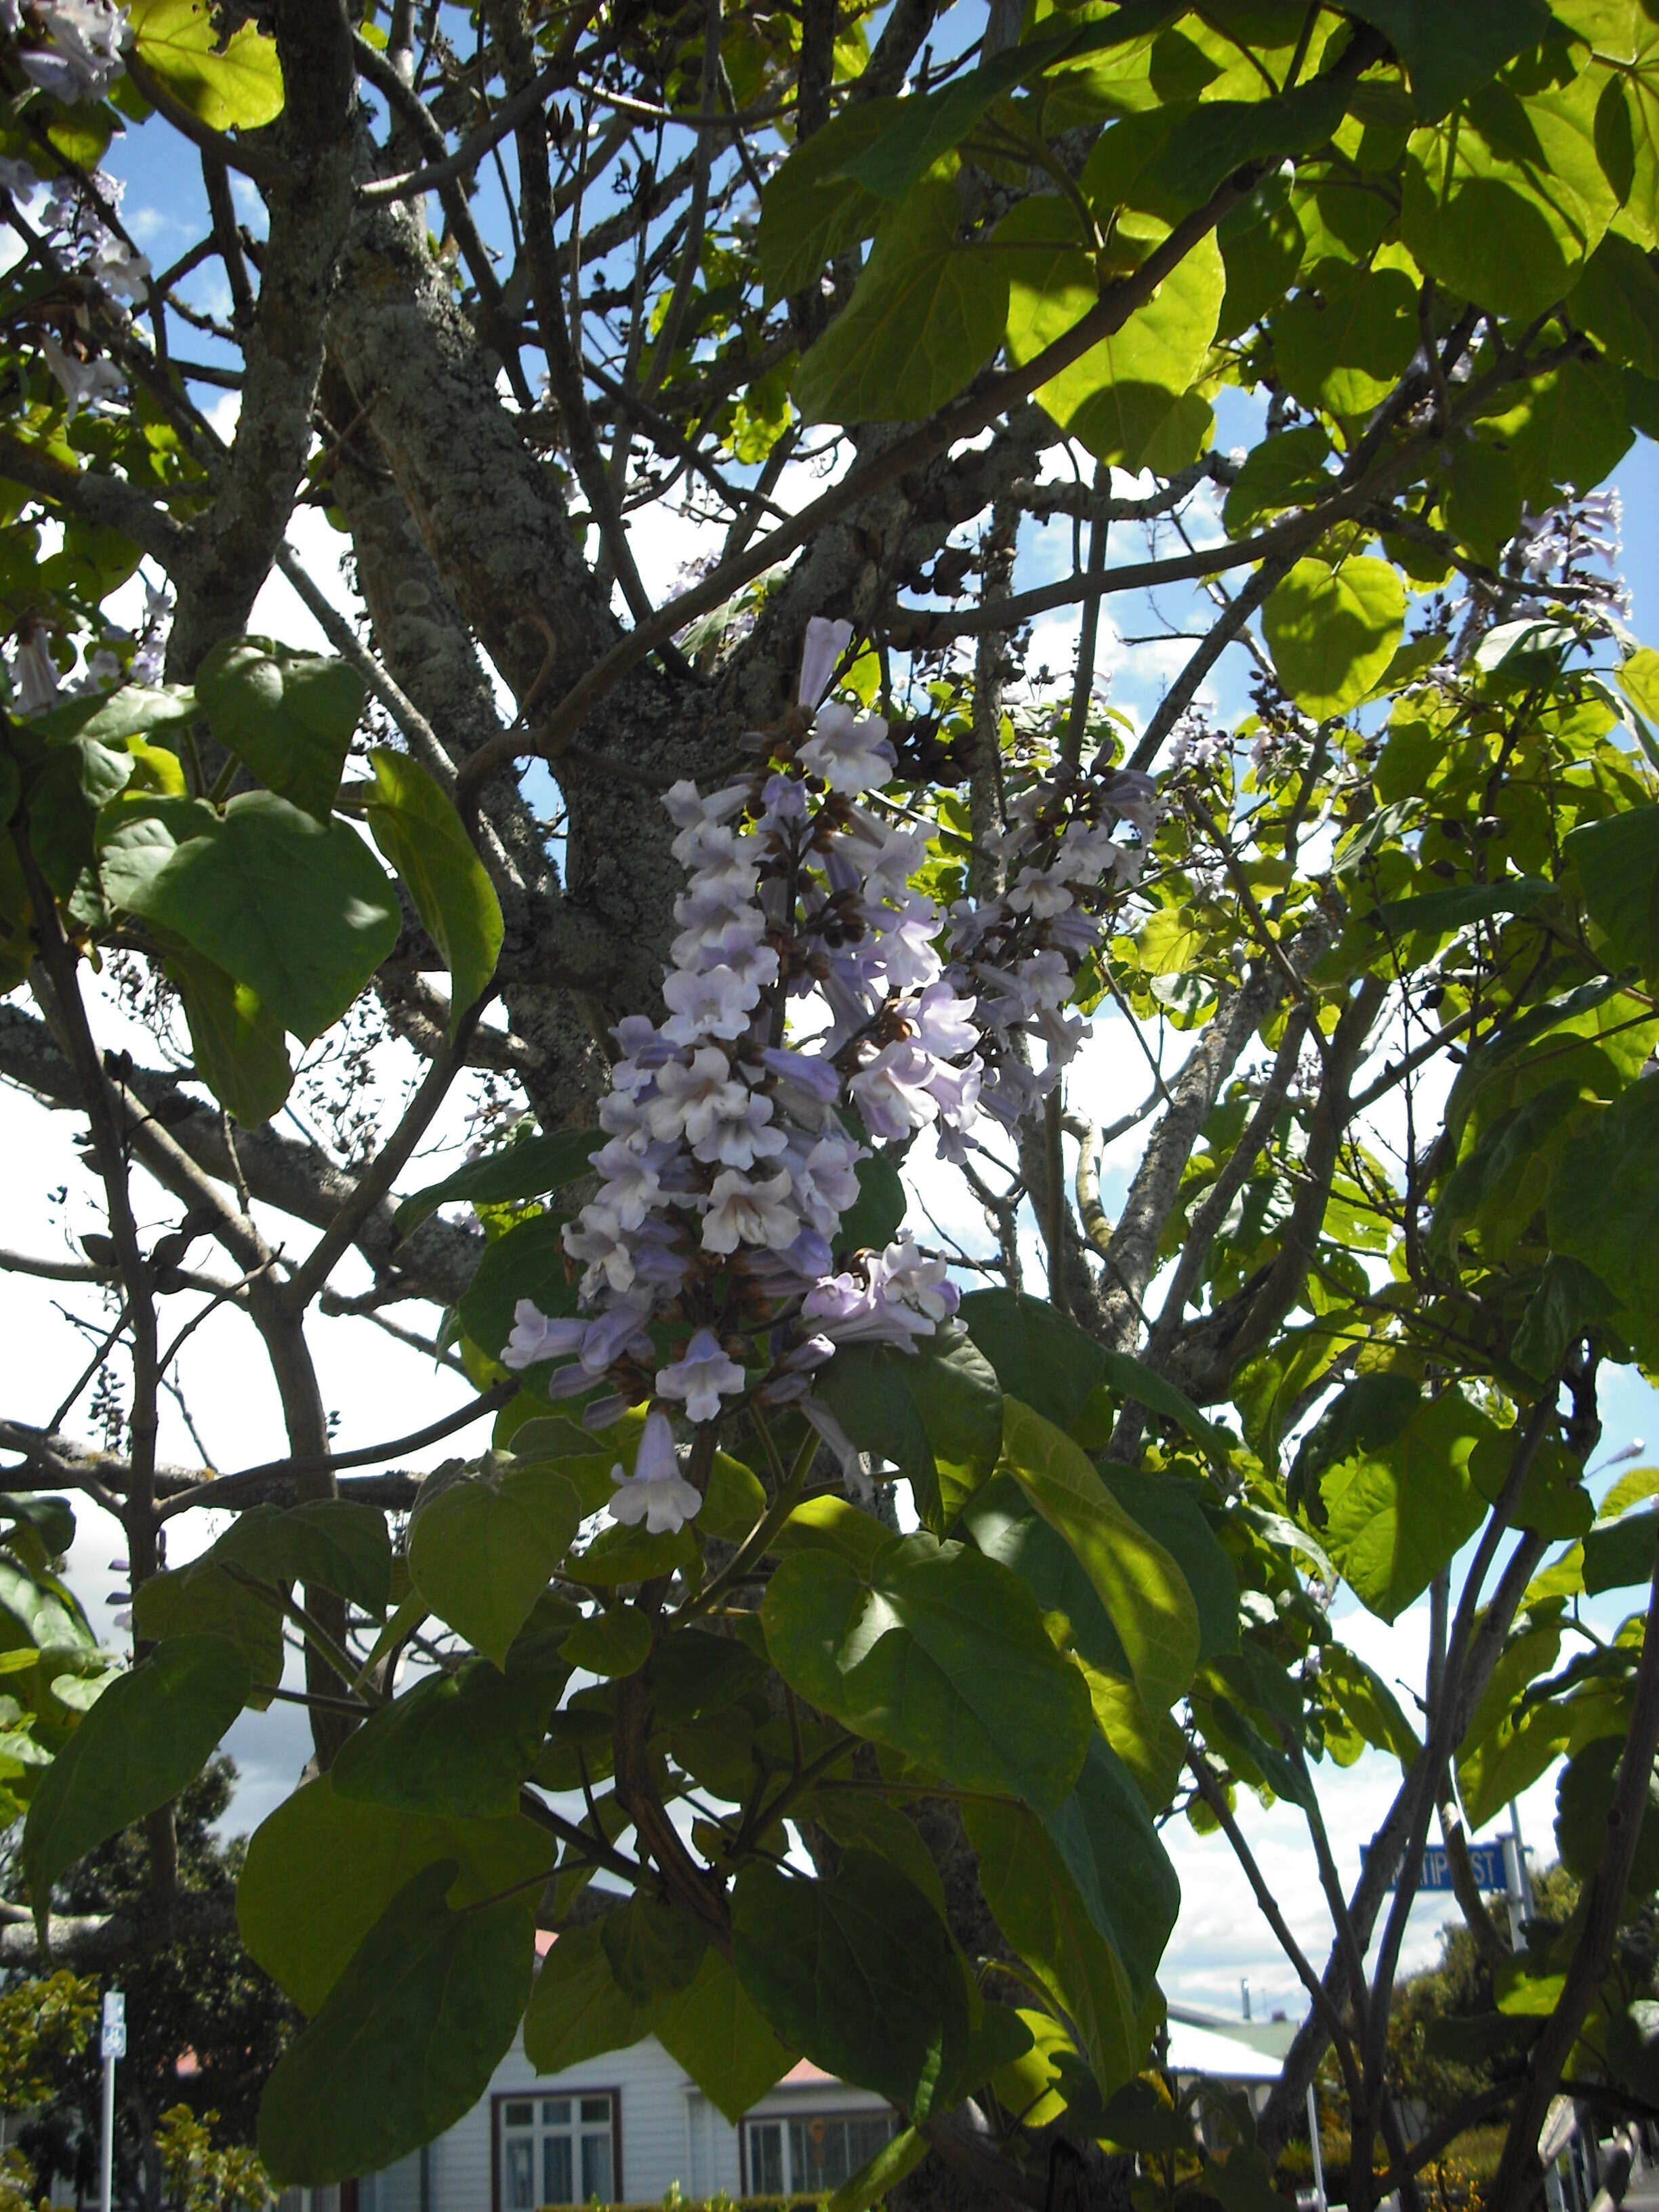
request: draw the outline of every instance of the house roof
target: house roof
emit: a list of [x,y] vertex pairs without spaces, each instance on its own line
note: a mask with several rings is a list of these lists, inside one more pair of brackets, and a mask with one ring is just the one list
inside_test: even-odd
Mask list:
[[1171,2011],[1168,2030],[1168,2069],[1176,2075],[1206,2075],[1223,2081],[1270,2081],[1278,2080],[1282,2067],[1279,2059],[1261,2052],[1235,2037],[1176,2018]]

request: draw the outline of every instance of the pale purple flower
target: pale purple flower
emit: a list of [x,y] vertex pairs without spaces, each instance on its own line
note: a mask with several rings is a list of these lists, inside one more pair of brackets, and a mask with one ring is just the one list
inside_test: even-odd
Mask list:
[[615,1137],[593,1157],[593,1165],[604,1179],[598,1201],[614,1213],[622,1230],[637,1229],[660,1197],[661,1184],[657,1168],[636,1138]]
[[782,1082],[821,1104],[834,1105],[840,1094],[841,1077],[831,1062],[788,1048],[768,1048],[760,1054],[763,1066]]
[[734,1091],[738,1096],[734,1108],[710,1119],[692,1143],[695,1158],[705,1163],[738,1168],[751,1166],[757,1159],[769,1158],[784,1151],[788,1140],[786,1130],[771,1126],[775,1108],[774,1101],[763,1092],[747,1091],[741,1084],[723,1086],[722,1102]]
[[32,715],[52,706],[59,695],[58,671],[49,648],[46,634],[37,629],[18,641],[11,672],[15,706],[20,715]]
[[683,1399],[687,1418],[696,1425],[718,1419],[721,1397],[740,1395],[745,1386],[744,1370],[725,1353],[711,1328],[702,1328],[690,1338],[679,1361],[657,1371],[657,1390],[663,1397]]
[[690,1061],[672,1061],[659,1072],[657,1080],[657,1097],[647,1103],[643,1110],[653,1137],[670,1142],[683,1136],[694,1145],[720,1121],[743,1113],[749,1096],[746,1086],[734,1075],[729,1060],[718,1047],[708,1044],[692,1053]]
[[747,796],[747,786],[732,785],[707,795],[701,794],[694,781],[681,780],[663,793],[663,804],[678,829],[683,830],[699,826],[726,822],[742,807]]
[[653,1348],[649,1334],[642,1327],[647,1313],[636,1294],[589,1322],[580,1348],[580,1364],[589,1378],[597,1377],[611,1367],[624,1351],[639,1358],[649,1358]]
[[582,1287],[590,1297],[603,1281],[614,1291],[626,1291],[632,1285],[635,1270],[631,1249],[623,1237],[617,1216],[611,1208],[594,1203],[583,1206],[576,1220],[565,1224],[562,1242],[569,1256],[587,1263]]
[[947,1263],[942,1259],[926,1257],[908,1235],[888,1246],[872,1273],[887,1298],[905,1300],[936,1323],[955,1314],[959,1302],[959,1291],[948,1279]]
[[40,180],[31,165],[26,160],[11,156],[0,156],[0,186],[15,198],[26,201],[30,198]]
[[149,258],[132,250],[121,240],[112,238],[100,249],[89,273],[106,291],[136,306],[143,304],[147,296],[153,268]]
[[781,1250],[793,1242],[802,1225],[792,1202],[793,1183],[787,1170],[769,1178],[753,1182],[739,1170],[726,1170],[715,1178],[702,1225],[702,1243],[706,1251],[731,1254],[742,1244]]
[[810,710],[817,708],[829,688],[836,666],[852,641],[853,623],[846,621],[834,621],[815,616],[806,623],[798,693],[799,703]]
[[691,1044],[709,1036],[732,1040],[742,1035],[760,995],[759,986],[744,981],[730,968],[718,965],[699,975],[677,971],[665,979],[663,995],[672,1013],[664,1030],[677,1043]]
[[896,766],[896,755],[887,741],[887,723],[876,714],[856,717],[846,706],[832,702],[821,708],[815,719],[812,736],[799,748],[798,757],[801,766],[836,791],[855,797],[890,781]]
[[886,1141],[900,1140],[937,1118],[938,1106],[932,1094],[934,1059],[910,1040],[899,1040],[884,1046],[848,1085],[850,1094],[872,1137]]
[[846,1139],[833,1133],[823,1137],[793,1166],[794,1192],[800,1209],[812,1226],[827,1237],[834,1234],[842,1215],[852,1206],[858,1196],[857,1162],[865,1153]]
[[15,58],[25,73],[41,90],[66,103],[101,99],[116,76],[124,72],[121,47],[127,27],[126,8],[110,5],[108,0],[37,0],[31,12],[33,22],[52,41],[49,48],[21,50]]
[[82,405],[120,395],[125,391],[125,379],[117,364],[103,357],[83,362],[67,354],[49,334],[40,339],[41,352],[47,366],[68,400],[68,418],[72,421]]
[[519,1299],[514,1307],[514,1327],[501,1355],[501,1364],[513,1370],[521,1370],[550,1359],[567,1358],[579,1350],[591,1325],[584,1319],[552,1318],[544,1315],[531,1299]]
[[612,1518],[625,1525],[644,1524],[648,1533],[657,1534],[677,1532],[699,1511],[703,1499],[695,1487],[682,1478],[669,1420],[665,1414],[653,1410],[647,1418],[632,1475],[628,1474],[619,1462],[611,1469],[611,1480],[617,1487],[606,1509]]

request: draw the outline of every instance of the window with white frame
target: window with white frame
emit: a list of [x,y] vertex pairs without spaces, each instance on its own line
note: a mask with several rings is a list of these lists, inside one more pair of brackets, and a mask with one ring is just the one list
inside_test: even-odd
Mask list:
[[609,2203],[615,2194],[613,2098],[606,2093],[528,2096],[505,2100],[501,2106],[501,2212],[534,2212],[538,2206]]
[[817,2195],[835,2191],[861,2168],[891,2137],[896,2122],[890,2112],[853,2113],[817,2113],[752,2119],[746,2123],[747,2192],[757,2197]]

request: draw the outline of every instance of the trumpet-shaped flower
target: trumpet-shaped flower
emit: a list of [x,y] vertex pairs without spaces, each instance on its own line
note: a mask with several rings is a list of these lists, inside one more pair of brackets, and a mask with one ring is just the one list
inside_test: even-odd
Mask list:
[[656,1387],[661,1396],[683,1400],[688,1419],[697,1424],[718,1419],[722,1397],[740,1395],[746,1385],[744,1369],[726,1354],[711,1328],[696,1331],[678,1361],[657,1371]]
[[648,1533],[655,1534],[676,1532],[697,1514],[703,1501],[699,1492],[681,1476],[670,1422],[665,1414],[654,1411],[647,1415],[632,1475],[628,1474],[620,1462],[611,1467],[611,1479],[617,1490],[605,1508],[612,1518],[624,1525],[638,1526],[642,1521]]

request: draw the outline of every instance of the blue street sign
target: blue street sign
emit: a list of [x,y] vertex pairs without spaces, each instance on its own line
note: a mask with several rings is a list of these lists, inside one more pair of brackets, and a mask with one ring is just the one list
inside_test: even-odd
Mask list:
[[[1478,1888],[1485,1892],[1505,1893],[1509,1887],[1503,1841],[1469,1844],[1468,1856]],[[1454,1887],[1447,1853],[1443,1845],[1426,1846],[1418,1887],[1424,1891],[1449,1892]],[[1361,1846],[1362,1863],[1369,1854],[1369,1847]]]

